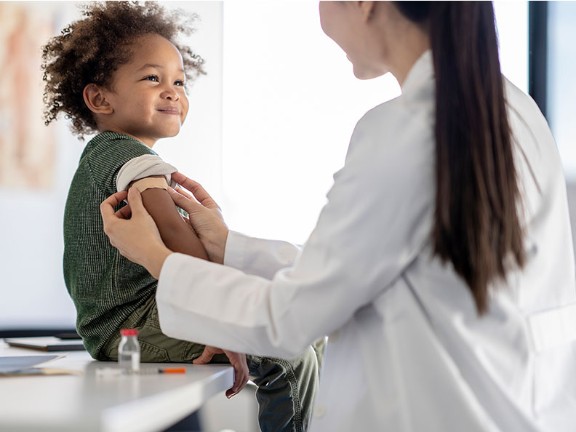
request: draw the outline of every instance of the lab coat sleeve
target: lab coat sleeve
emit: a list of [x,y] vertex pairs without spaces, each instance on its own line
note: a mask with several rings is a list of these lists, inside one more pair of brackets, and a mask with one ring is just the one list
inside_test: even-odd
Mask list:
[[247,273],[270,279],[281,269],[292,266],[300,250],[299,246],[283,241],[269,240],[250,237],[234,231],[230,231],[227,238],[224,262],[226,266],[234,267]]
[[[355,130],[345,166],[335,177],[335,183],[328,196],[328,203],[322,211],[316,227],[292,266],[278,271],[271,280],[233,268],[178,254],[171,254],[164,263],[159,280],[157,299],[161,328],[169,336],[241,352],[287,358],[295,357],[317,338],[329,334],[353,318],[355,313],[387,289],[424,246],[430,232],[431,199],[435,198],[431,184],[433,156],[431,135],[421,132],[431,130],[428,119],[411,118],[412,126],[394,131],[390,124],[403,124],[403,119],[392,118],[388,125],[378,113],[368,113]],[[393,118],[397,110],[389,110]],[[394,140],[382,140],[389,135]]]

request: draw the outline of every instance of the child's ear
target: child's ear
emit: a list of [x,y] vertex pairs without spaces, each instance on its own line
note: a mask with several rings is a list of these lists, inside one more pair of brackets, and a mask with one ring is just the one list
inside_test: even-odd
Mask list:
[[98,114],[109,114],[113,113],[113,108],[105,97],[105,93],[103,89],[99,86],[95,84],[91,83],[91,84],[86,85],[83,91],[83,98],[86,105],[93,113]]

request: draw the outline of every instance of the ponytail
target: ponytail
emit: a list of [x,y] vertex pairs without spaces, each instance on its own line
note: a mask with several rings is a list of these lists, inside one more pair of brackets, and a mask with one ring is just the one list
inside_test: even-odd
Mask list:
[[479,314],[486,312],[489,301],[489,284],[498,278],[506,278],[506,261],[511,257],[518,266],[523,267],[525,260],[518,207],[520,196],[514,162],[512,137],[507,115],[498,51],[498,44],[492,2],[433,2],[396,2],[396,6],[404,16],[413,21],[427,24],[434,63],[436,99],[435,135],[436,143],[436,204],[432,237],[435,255],[445,262],[451,262],[455,270],[468,284]]

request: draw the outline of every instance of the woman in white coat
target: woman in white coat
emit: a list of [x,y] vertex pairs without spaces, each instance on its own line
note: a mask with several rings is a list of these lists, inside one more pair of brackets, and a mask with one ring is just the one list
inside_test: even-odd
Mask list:
[[228,230],[215,203],[201,186],[179,173],[172,178],[197,197],[197,201],[171,190],[174,201],[190,213],[190,223],[199,235],[213,263],[167,250],[135,189],[127,193],[130,206],[114,212],[126,193],[114,194],[101,205],[106,233],[122,254],[146,267],[159,281],[157,299],[162,329],[168,335],[241,352],[284,357],[295,356],[322,335],[330,335],[312,429],[318,431],[567,431],[576,428],[576,358],[573,342],[576,323],[574,264],[564,179],[558,154],[548,126],[533,101],[501,76],[493,10],[491,2],[320,2],[322,29],[345,51],[358,78],[369,79],[391,71],[402,86],[402,95],[369,111],[356,125],[344,166],[337,174],[313,233],[301,250],[287,243],[255,239]]

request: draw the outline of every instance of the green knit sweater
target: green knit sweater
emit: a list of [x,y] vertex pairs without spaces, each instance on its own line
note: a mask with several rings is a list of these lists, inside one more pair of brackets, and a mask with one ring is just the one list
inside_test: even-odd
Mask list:
[[63,262],[65,283],[77,310],[77,330],[90,354],[97,359],[104,360],[108,359],[102,348],[111,340],[116,339],[120,328],[127,323],[134,324],[138,318],[131,315],[146,309],[146,304],[153,305],[157,282],[144,268],[127,260],[112,246],[104,233],[99,208],[101,202],[116,191],[116,176],[120,168],[128,161],[139,156],[156,153],[142,143],[128,136],[110,132],[103,132],[96,136],[86,145],[70,187],[66,204],[64,219],[64,253]]

